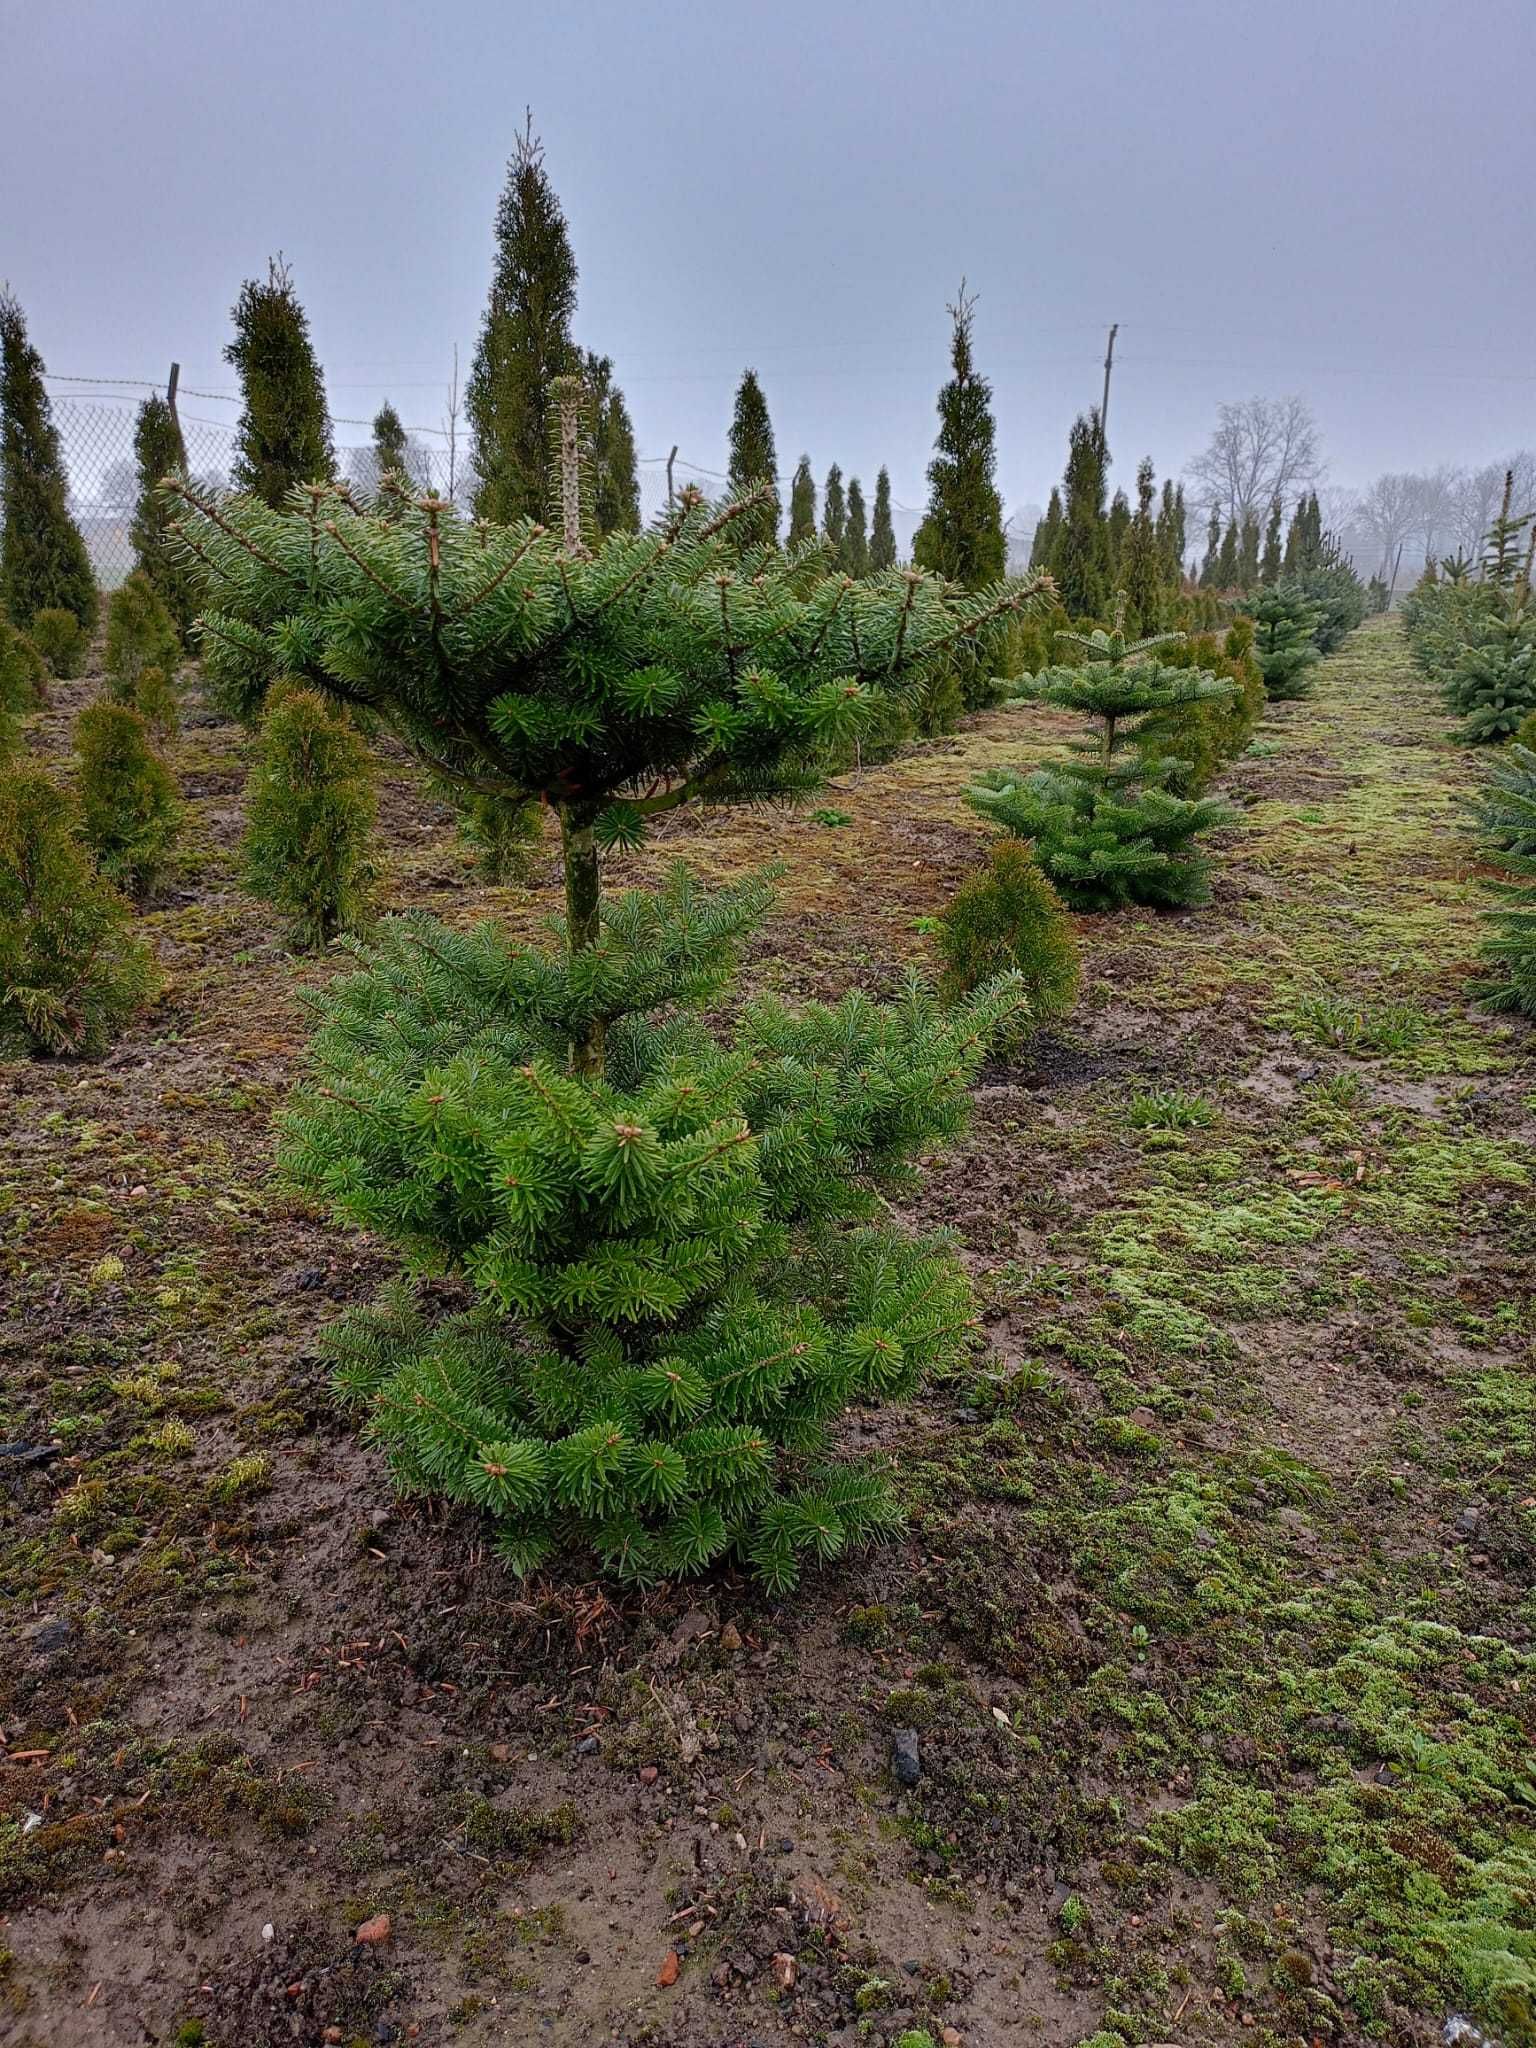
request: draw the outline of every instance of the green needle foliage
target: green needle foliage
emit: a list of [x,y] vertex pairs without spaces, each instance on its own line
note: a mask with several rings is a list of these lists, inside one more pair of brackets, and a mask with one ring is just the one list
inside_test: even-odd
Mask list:
[[847,575],[860,579],[868,576],[871,567],[866,505],[861,483],[857,477],[850,479],[847,497],[847,520],[842,565]]
[[161,667],[150,665],[140,670],[133,692],[133,706],[151,733],[162,743],[176,737],[180,726],[180,703],[175,681]]
[[1510,852],[1494,855],[1507,878],[1487,884],[1498,903],[1485,917],[1491,929],[1481,948],[1482,958],[1494,972],[1491,978],[1471,985],[1471,992],[1495,1010],[1514,1010],[1526,1016],[1536,1016],[1536,855]]
[[158,592],[181,635],[185,635],[198,606],[198,583],[183,555],[170,541],[170,528],[175,506],[160,489],[164,477],[186,475],[187,453],[177,416],[165,399],[155,396],[142,402],[135,421],[134,450],[138,499],[130,532],[139,568]]
[[133,897],[143,898],[153,890],[179,834],[182,814],[174,778],[149,745],[144,722],[137,711],[124,704],[100,700],[83,709],[75,724],[75,745],[84,835],[103,874]]
[[105,669],[110,689],[117,701],[134,704],[140,677],[146,668],[156,667],[167,677],[173,677],[182,659],[181,643],[173,618],[151,579],[143,570],[135,570],[109,599],[105,643]]
[[1045,514],[1038,523],[1031,544],[1030,567],[1050,570],[1064,521],[1061,488],[1053,485]]
[[381,406],[372,423],[372,449],[378,482],[382,483],[386,476],[393,476],[410,486],[413,481],[410,464],[409,437],[393,405],[387,399]]
[[1164,601],[1164,561],[1153,512],[1155,485],[1152,461],[1147,457],[1139,466],[1137,480],[1138,508],[1129,526],[1121,552],[1120,581],[1125,594],[1127,626],[1134,635],[1156,633],[1160,625]]
[[1267,695],[1254,653],[1252,620],[1239,616],[1224,635],[1206,634],[1187,635],[1161,648],[1158,659],[1167,666],[1196,670],[1234,685],[1229,697],[1202,697],[1151,716],[1137,733],[1137,747],[1146,761],[1161,764],[1165,787],[1177,796],[1201,796],[1222,767],[1244,752],[1262,715]]
[[83,628],[76,612],[63,607],[45,607],[32,615],[29,638],[52,676],[61,680],[75,679],[83,671],[90,644],[88,632]]
[[50,675],[48,665],[30,638],[0,618],[0,707],[16,715],[43,707],[48,703]]
[[236,333],[223,352],[240,377],[245,405],[237,429],[237,451],[232,473],[236,490],[255,495],[272,508],[280,507],[294,487],[332,477],[335,467],[330,424],[319,365],[311,343],[307,318],[283,258],[270,260],[267,281],[247,280],[231,314]]
[[846,540],[847,508],[842,472],[839,465],[833,464],[828,472],[823,493],[823,537],[833,564],[841,567]]
[[21,306],[8,292],[0,291],[0,534],[0,609],[15,626],[30,632],[38,612],[62,609],[72,614],[85,640],[95,628],[99,600],[96,582],[84,541],[67,510],[67,480],[59,436],[45,388],[43,360],[29,341]]
[[576,304],[577,269],[563,212],[545,168],[542,145],[532,131],[531,117],[515,144],[495,222],[496,262],[488,302],[466,392],[466,410],[473,437],[475,467],[480,480],[474,507],[479,517],[499,523],[542,518],[547,504],[547,467],[552,428],[548,389],[554,378],[579,373],[583,363],[569,331]]
[[938,406],[940,426],[928,472],[930,492],[927,513],[913,541],[913,562],[969,589],[987,588],[1003,575],[1006,557],[1001,498],[995,486],[995,425],[991,411],[991,384],[975,370],[972,341],[976,297],[967,293],[963,279],[956,302],[948,308],[952,321],[952,378],[940,391]]
[[780,510],[778,496],[776,447],[766,401],[754,369],[746,369],[737,390],[729,440],[728,478],[733,493],[755,492],[755,507],[736,522],[732,533],[742,550],[776,545]]
[[[860,996],[798,1015],[761,1001],[719,1042],[688,1012],[722,987],[738,947],[766,908],[761,881],[708,897],[679,869],[660,896],[624,895],[607,907],[597,970],[572,955],[511,948],[491,926],[463,935],[424,922],[393,924],[353,975],[322,994],[311,1076],[286,1117],[285,1169],[343,1218],[401,1245],[416,1266],[464,1274],[483,1305],[435,1322],[405,1293],[344,1319],[327,1342],[343,1395],[365,1410],[402,1486],[478,1506],[496,1521],[500,1556],[524,1573],[567,1543],[589,1546],[613,1575],[641,1582],[691,1573],[732,1554],[784,1592],[806,1566],[889,1530],[897,1513],[879,1469],[833,1461],[829,1430],[849,1402],[894,1398],[961,1353],[970,1311],[964,1279],[948,1248],[870,1222],[914,1153],[961,1126],[965,1082],[1018,997],[1005,985],[950,1013],[916,989],[888,1008]],[[607,1070],[585,1082],[566,1073],[564,1050],[597,1003],[607,1025]]]
[[1192,907],[1208,900],[1207,863],[1192,843],[1199,834],[1230,819],[1232,812],[1220,801],[1175,796],[1166,786],[1178,765],[1172,758],[1151,758],[1138,742],[1178,708],[1232,697],[1233,683],[1152,659],[1158,639],[1128,643],[1118,622],[1113,631],[1062,635],[1086,656],[1081,666],[1051,668],[1014,686],[1019,697],[1084,714],[1089,734],[1076,748],[1078,759],[1041,767],[1023,780],[997,770],[967,794],[971,806],[1016,837],[1033,842],[1038,863],[1069,905],[1082,910],[1107,910],[1138,902],[1166,908]]
[[1474,814],[1483,841],[1501,854],[1536,855],[1536,747],[1536,717],[1529,714],[1518,735],[1494,758],[1489,778],[1475,803]]
[[1452,664],[1445,693],[1449,708],[1463,720],[1455,736],[1468,744],[1494,743],[1509,739],[1536,707],[1536,608],[1511,602],[1481,621]]
[[132,934],[129,904],[95,868],[80,837],[78,815],[72,800],[41,771],[22,769],[0,775],[0,1042],[62,1057],[99,1054],[159,986],[149,950]]
[[633,429],[624,395],[613,379],[612,359],[587,352],[584,372],[591,418],[591,448],[592,510],[599,534],[639,531],[641,523],[637,457]]
[[896,565],[897,554],[892,515],[891,485],[887,468],[882,466],[878,472],[874,499],[869,551],[869,569],[875,572],[891,569]]
[[802,454],[794,474],[791,490],[787,544],[791,549],[798,549],[817,539],[817,496],[809,456]]
[[1110,566],[1108,531],[1104,508],[1106,453],[1097,410],[1076,419],[1070,435],[1060,526],[1051,547],[1050,559],[1043,564],[1055,579],[1062,606],[1073,619],[1103,617],[1110,601]]
[[939,921],[938,946],[943,965],[939,989],[947,1001],[958,1001],[1002,974],[1018,973],[1027,1002],[1026,1018],[1031,1025],[1067,1014],[1075,1002],[1080,982],[1080,956],[1073,925],[1061,902],[1024,842],[1001,836],[990,849],[987,868],[968,879],[953,896]]
[[1283,561],[1282,541],[1283,507],[1278,496],[1272,499],[1265,531],[1263,550],[1259,565],[1259,580],[1265,586],[1273,586],[1280,578]]
[[1288,701],[1308,697],[1312,690],[1311,670],[1319,658],[1315,637],[1321,617],[1320,609],[1306,600],[1292,583],[1261,589],[1247,601],[1245,609],[1254,622],[1254,655],[1264,680],[1265,692],[1271,701]]
[[283,685],[270,692],[247,792],[246,876],[249,888],[284,917],[291,943],[300,948],[322,947],[342,932],[359,930],[367,921],[372,873],[366,859],[376,808],[375,776],[369,752],[346,713],[316,690]]

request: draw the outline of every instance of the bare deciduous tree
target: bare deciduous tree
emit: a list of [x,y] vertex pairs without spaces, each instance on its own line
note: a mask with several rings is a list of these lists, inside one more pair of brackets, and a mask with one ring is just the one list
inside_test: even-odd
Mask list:
[[1396,553],[1414,529],[1419,509],[1421,479],[1408,472],[1383,473],[1359,496],[1354,509],[1353,525],[1370,538],[1379,553],[1383,575],[1390,575]]
[[1199,499],[1206,507],[1215,506],[1227,522],[1262,516],[1274,496],[1286,503],[1317,482],[1323,472],[1319,433],[1309,405],[1297,395],[1276,399],[1256,398],[1220,405],[1216,429],[1207,448],[1188,465]]

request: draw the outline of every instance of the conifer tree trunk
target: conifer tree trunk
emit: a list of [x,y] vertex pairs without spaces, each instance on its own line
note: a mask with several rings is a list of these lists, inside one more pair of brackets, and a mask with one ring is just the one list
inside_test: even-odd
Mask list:
[[[592,817],[586,810],[564,803],[559,808],[569,951],[574,955],[597,945],[600,935],[600,871]],[[605,1029],[602,1018],[591,1019],[570,1044],[571,1073],[581,1076],[602,1075]]]

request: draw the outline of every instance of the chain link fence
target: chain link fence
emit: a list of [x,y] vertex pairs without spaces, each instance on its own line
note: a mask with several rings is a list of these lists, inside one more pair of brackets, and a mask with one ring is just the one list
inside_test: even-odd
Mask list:
[[[111,591],[136,567],[131,532],[139,486],[133,446],[138,397],[54,392],[51,397],[53,416],[60,433],[69,485],[69,508],[84,538],[100,585]],[[414,484],[469,509],[477,480],[462,432],[453,442],[445,432],[430,440],[420,430],[409,437],[407,463]],[[183,403],[178,409],[191,478],[206,489],[227,490],[236,454],[236,432],[233,424],[200,416]],[[337,438],[335,473],[361,496],[373,494],[381,478],[371,441],[348,444]],[[639,466],[642,520],[647,524],[667,503],[666,457],[643,459]],[[724,478],[677,457],[674,464],[676,489],[695,482],[711,495],[725,488]]]

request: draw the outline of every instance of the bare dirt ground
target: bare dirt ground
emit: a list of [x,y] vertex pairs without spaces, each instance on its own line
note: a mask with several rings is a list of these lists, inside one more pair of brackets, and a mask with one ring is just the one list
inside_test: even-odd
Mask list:
[[[971,1136],[928,1170],[912,1218],[960,1232],[986,1329],[966,1373],[848,1429],[895,1458],[910,1534],[773,1602],[728,1573],[641,1598],[558,1573],[520,1587],[487,1557],[474,1519],[393,1501],[376,1455],[338,1414],[312,1348],[319,1328],[391,1271],[382,1248],[342,1234],[275,1184],[270,1123],[303,1054],[302,990],[335,965],[289,958],[237,876],[245,737],[195,715],[172,752],[190,807],[181,864],[147,919],[170,980],[155,1010],[97,1065],[18,1062],[0,1070],[0,1440],[0,2040],[24,2048],[305,2043],[954,2044],[1431,2042],[1456,2010],[1513,2044],[1536,2040],[1532,1563],[1536,1556],[1536,1381],[1531,1368],[1533,1070],[1528,1033],[1469,1008],[1479,896],[1459,818],[1476,766],[1451,746],[1391,624],[1373,623],[1324,666],[1314,700],[1275,709],[1226,786],[1239,803],[1208,911],[1080,920],[1088,973],[1077,1015],[978,1085]],[[831,792],[815,813],[684,820],[616,879],[642,878],[678,856],[717,876],[781,857],[789,875],[749,980],[793,996],[888,983],[987,836],[960,798],[977,769],[1040,751],[1060,730],[1006,710]],[[445,812],[391,761],[381,830],[383,902],[531,930],[554,896],[547,862],[531,891],[480,884]],[[87,680],[32,722],[32,748],[60,756]],[[921,1778],[904,1788],[891,1770],[894,1727],[919,1729]]]

